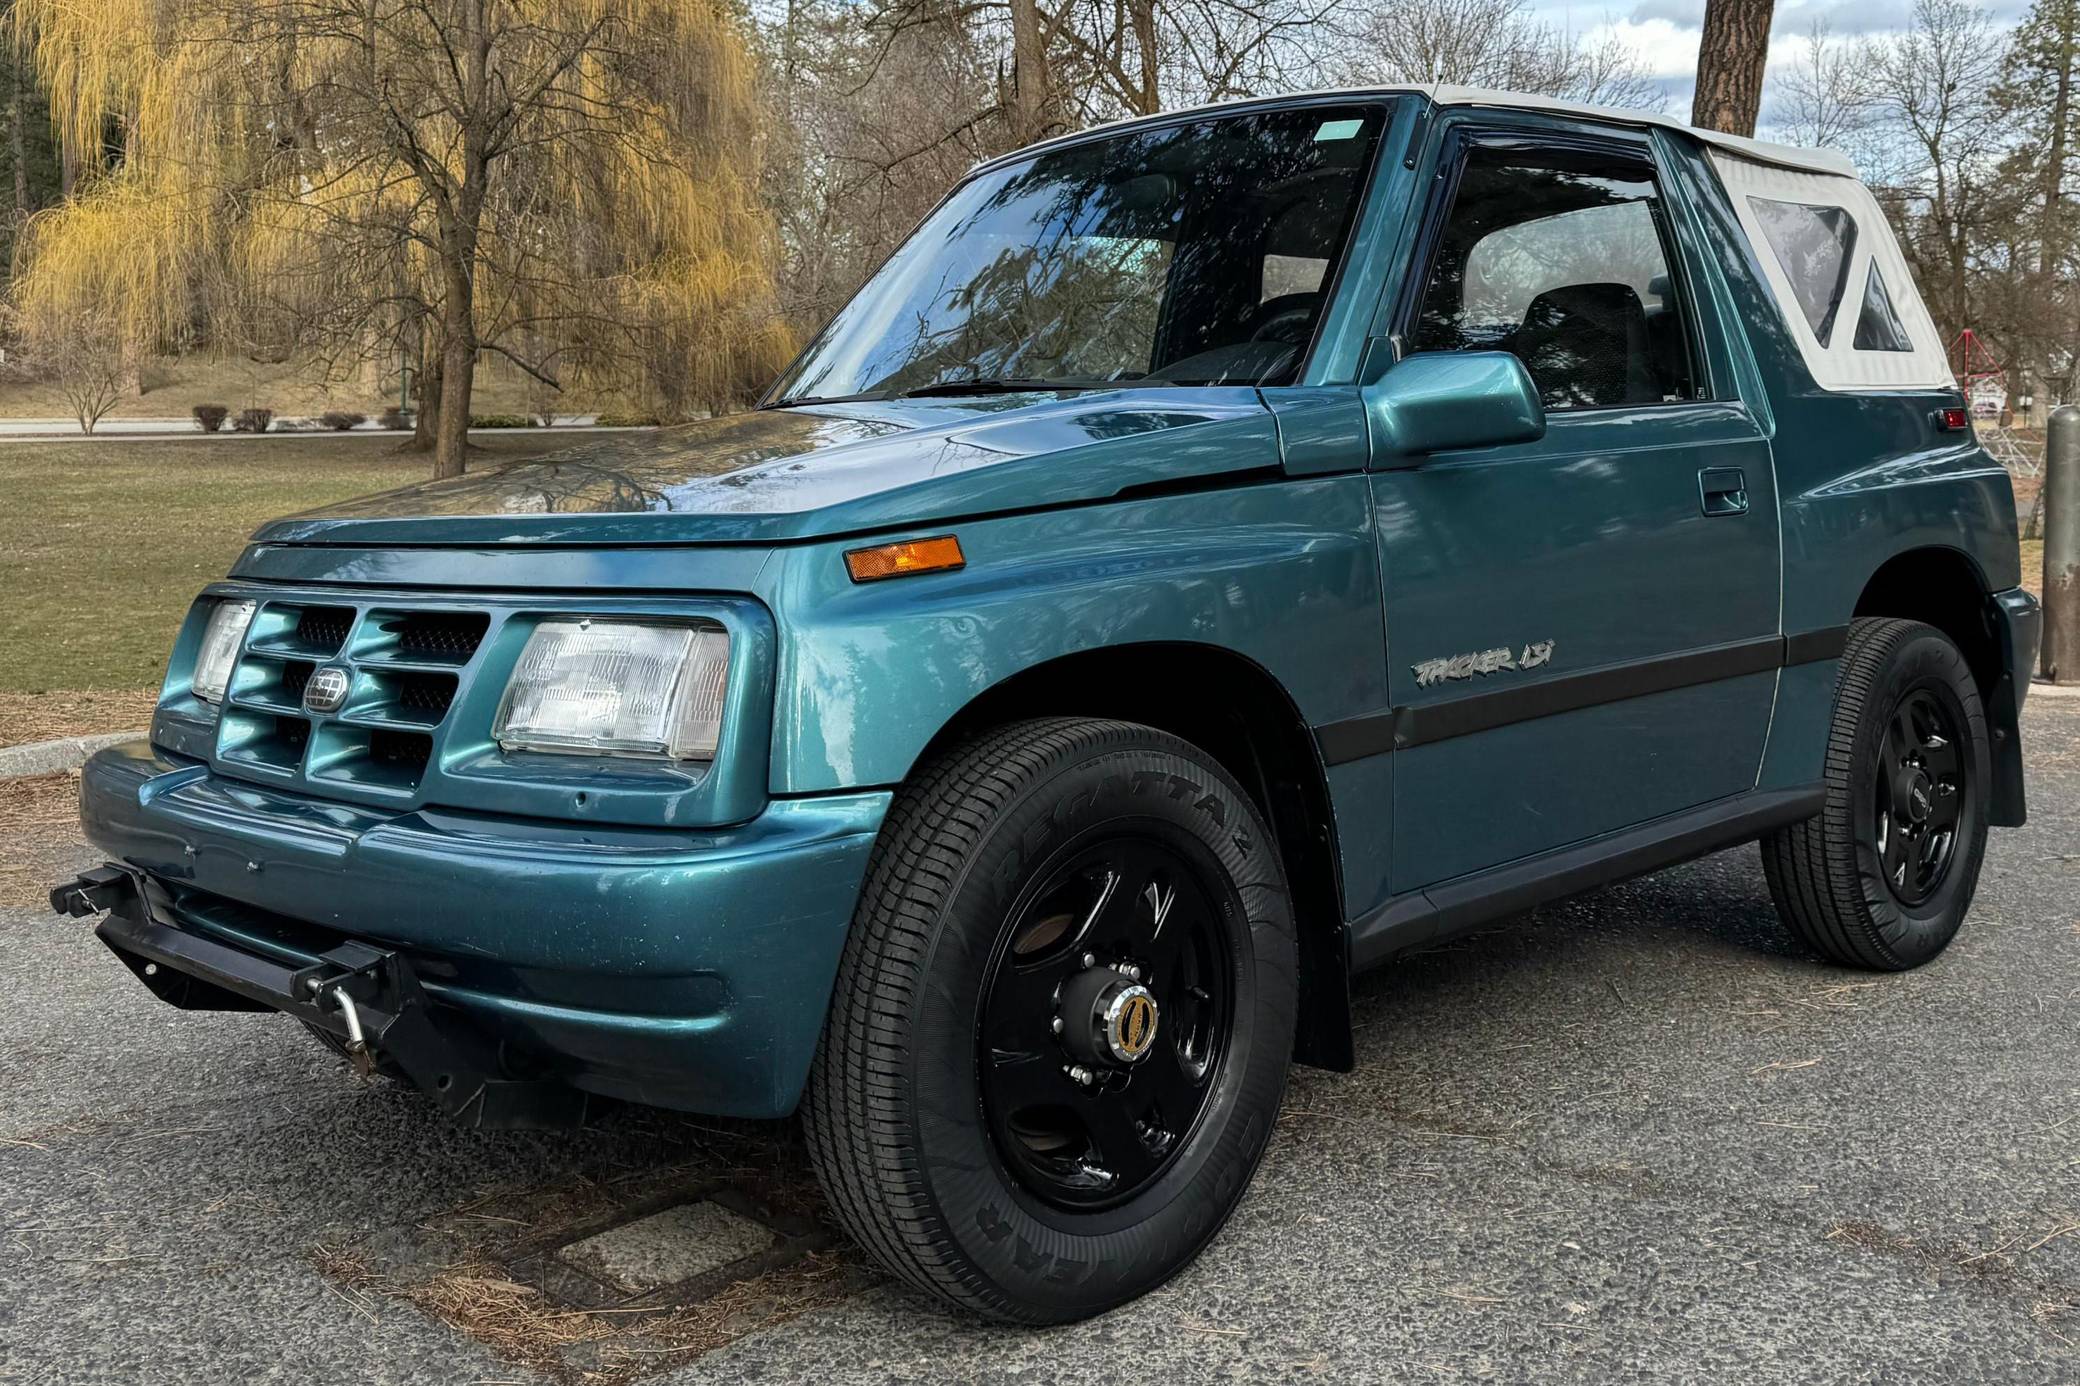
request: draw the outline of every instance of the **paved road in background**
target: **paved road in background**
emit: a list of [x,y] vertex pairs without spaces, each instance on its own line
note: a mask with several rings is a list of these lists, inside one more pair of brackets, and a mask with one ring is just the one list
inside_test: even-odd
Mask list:
[[[227,425],[222,432],[214,435],[204,433],[190,416],[142,418],[103,418],[91,436],[99,440],[175,436],[215,437],[240,436]],[[51,437],[73,439],[87,437],[73,418],[0,418],[0,439]],[[597,415],[553,416],[554,429],[595,427]],[[307,432],[328,430],[276,428],[254,437],[296,436]],[[375,423],[365,423],[347,431],[359,434],[388,432]],[[476,430],[472,431],[523,432],[551,431],[546,428]],[[291,416],[284,416],[277,424],[288,421]]]
[[[1296,1072],[1278,1137],[1231,1229],[1165,1292],[1092,1323],[1036,1334],[964,1323],[867,1274],[856,1291],[693,1360],[665,1355],[658,1381],[1206,1381],[1530,1381],[2073,1382],[2080,1379],[2080,698],[2035,698],[2027,714],[2033,825],[1996,834],[1973,918],[1946,956],[1917,974],[1877,977],[1830,968],[1797,951],[1775,924],[1752,847],[1568,903],[1360,981],[1357,1073]],[[517,1188],[594,1185],[707,1150],[703,1127],[623,1114],[600,1130],[553,1136],[479,1136],[450,1130],[413,1096],[358,1084],[278,1017],[185,1015],[159,1006],[77,926],[17,911],[0,916],[0,1381],[547,1381],[406,1303],[343,1286],[319,1247],[382,1248],[444,1210],[494,1220]]]

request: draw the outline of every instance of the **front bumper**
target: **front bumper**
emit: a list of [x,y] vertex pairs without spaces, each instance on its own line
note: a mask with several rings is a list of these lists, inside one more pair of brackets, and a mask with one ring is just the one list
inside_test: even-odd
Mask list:
[[[889,794],[875,792],[772,801],[759,817],[731,829],[687,831],[580,826],[425,809],[395,814],[243,784],[135,742],[98,753],[84,769],[81,796],[85,833],[136,881],[143,908],[114,911],[101,936],[128,961],[144,959],[224,989],[183,957],[216,953],[169,948],[181,935],[305,979],[350,943],[395,958],[458,1045],[488,1045],[506,1069],[600,1095],[722,1115],[777,1118],[796,1106],[820,1032],[848,925]],[[281,1005],[265,990],[241,995],[340,1031],[340,1024]]]

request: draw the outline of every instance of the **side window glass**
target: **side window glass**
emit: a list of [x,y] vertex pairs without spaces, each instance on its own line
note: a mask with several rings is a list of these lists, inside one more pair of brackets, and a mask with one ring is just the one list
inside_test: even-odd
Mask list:
[[1695,392],[1689,333],[1667,254],[1662,203],[1650,173],[1634,163],[1569,156],[1565,166],[1519,154],[1474,149],[1467,157],[1451,212],[1443,229],[1410,344],[1414,351],[1503,350],[1520,356],[1549,410],[1658,403],[1691,398]]
[[1913,346],[1896,312],[1875,260],[1870,266],[1866,282],[1862,306],[1853,338],[1853,347],[1858,350],[1901,352],[1913,351]]
[[1820,346],[1827,347],[1844,293],[1856,237],[1855,221],[1843,207],[1802,204],[1752,197],[1748,199],[1762,231],[1785,274],[1799,306]]

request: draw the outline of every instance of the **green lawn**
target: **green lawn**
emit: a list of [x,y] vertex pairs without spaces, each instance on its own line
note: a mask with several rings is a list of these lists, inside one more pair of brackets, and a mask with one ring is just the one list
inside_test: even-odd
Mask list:
[[[430,474],[429,458],[397,455],[391,438],[299,437],[156,441],[0,442],[0,744],[7,744],[8,722],[26,722],[35,703],[19,695],[156,689],[177,623],[199,587],[223,575],[253,530],[267,519],[414,481]],[[540,434],[481,441],[483,466],[569,446],[570,439]]]

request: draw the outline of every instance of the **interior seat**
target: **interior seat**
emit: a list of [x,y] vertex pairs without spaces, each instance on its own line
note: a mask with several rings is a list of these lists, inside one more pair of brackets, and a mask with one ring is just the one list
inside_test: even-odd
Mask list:
[[1603,282],[1569,285],[1544,291],[1533,300],[1520,327],[1512,334],[1507,347],[1523,361],[1547,408],[1607,407],[1627,404],[1660,402],[1661,394],[1652,375],[1647,317],[1636,291],[1624,283]]

